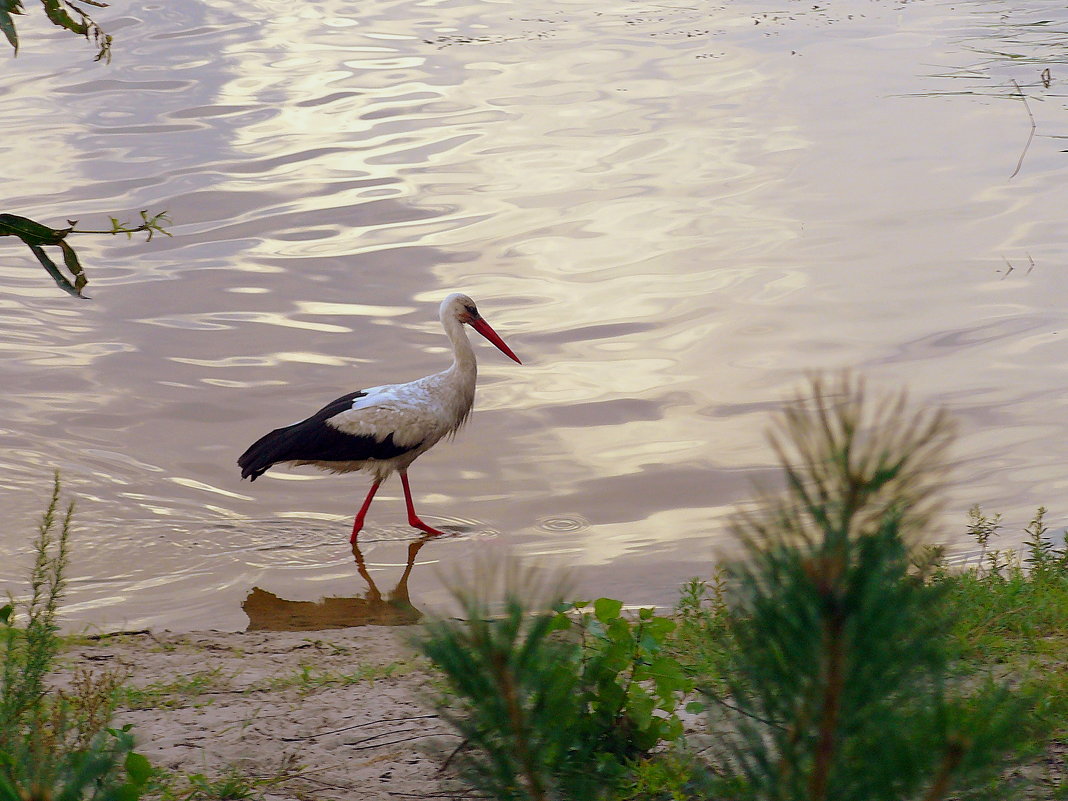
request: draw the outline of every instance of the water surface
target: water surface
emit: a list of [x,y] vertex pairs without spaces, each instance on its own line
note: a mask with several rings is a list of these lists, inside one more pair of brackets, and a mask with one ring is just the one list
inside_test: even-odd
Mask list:
[[[0,585],[11,586],[24,574],[33,527],[55,467],[78,504],[69,622],[111,628],[245,628],[247,598],[309,603],[329,595],[371,602],[399,585],[416,610],[442,602],[441,577],[490,551],[572,567],[579,594],[670,605],[678,585],[732,549],[725,522],[752,482],[774,474],[764,435],[774,409],[809,369],[856,367],[885,388],[907,383],[918,402],[948,405],[962,426],[942,540],[962,548],[964,512],[974,502],[1005,513],[1010,542],[1038,503],[1055,507],[1066,486],[1059,446],[1067,439],[1064,222],[1068,124],[1059,58],[1040,2],[893,2],[870,0],[703,3],[435,1],[202,3],[180,0],[109,8],[115,61],[95,66],[78,41],[25,17],[22,53],[0,73],[5,210],[59,226],[70,216],[95,229],[147,209],[171,213],[171,239],[78,238],[92,301],[62,295],[20,244],[0,240],[0,445],[0,502],[9,524],[0,535]],[[467,291],[526,364],[519,368],[482,342],[476,415],[459,437],[418,460],[410,475],[423,518],[461,533],[413,549],[398,482],[386,484],[372,508],[357,560],[346,543],[351,517],[367,489],[363,477],[277,469],[250,486],[233,463],[250,441],[348,391],[442,370],[450,356],[435,316],[438,301],[453,290]],[[1027,93],[1038,132],[1013,178],[1031,124],[1011,80]]]

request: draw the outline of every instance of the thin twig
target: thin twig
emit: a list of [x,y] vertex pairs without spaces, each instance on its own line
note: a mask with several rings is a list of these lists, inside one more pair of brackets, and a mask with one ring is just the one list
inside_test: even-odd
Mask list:
[[[410,742],[427,737],[434,736],[443,736],[432,733],[430,734],[419,735],[415,737],[403,738],[388,742],[362,746],[353,748],[352,751],[360,751],[389,746],[391,745]],[[456,737],[460,735],[452,735]]]
[[127,636],[144,636],[142,635],[153,636],[149,629],[139,629],[137,630],[126,630],[84,635],[86,639],[96,641],[114,637]]
[[453,750],[438,770],[438,775],[439,775],[445,772],[452,761],[470,742],[470,737],[465,737],[461,743]]
[[310,735],[295,737],[285,737],[280,739],[287,742],[313,739],[317,737],[340,733],[351,730],[384,723],[399,722],[405,722],[419,719],[438,718],[438,714],[427,714],[408,717],[375,720],[343,727]]
[[302,778],[313,783],[335,789],[354,790],[358,789],[354,786],[350,785],[341,785],[330,782],[311,776],[304,776]]
[[779,730],[785,731],[786,727],[781,724],[765,718],[731,704],[721,698],[709,687],[697,687],[698,691],[721,706],[733,712],[737,713],[761,723]]
[[1037,127],[1035,119],[1028,104],[1026,96],[1015,79],[1011,80],[1023,102],[1026,111],[1030,119],[1031,127],[1028,139],[1023,150],[1020,155],[1018,162],[1014,171],[1009,177],[1010,180],[1020,172],[1023,161],[1034,137]]
[[383,738],[415,732],[424,731],[423,729],[416,727],[407,729],[395,730],[382,732],[374,735],[346,743],[347,746],[354,746],[363,744],[382,739]]

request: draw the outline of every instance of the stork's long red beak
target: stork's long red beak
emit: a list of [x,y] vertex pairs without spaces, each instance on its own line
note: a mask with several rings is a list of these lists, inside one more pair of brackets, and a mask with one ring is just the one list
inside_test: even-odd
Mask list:
[[470,324],[476,331],[492,343],[503,353],[517,363],[522,364],[520,360],[503,341],[500,337],[483,318],[479,317],[472,320]]

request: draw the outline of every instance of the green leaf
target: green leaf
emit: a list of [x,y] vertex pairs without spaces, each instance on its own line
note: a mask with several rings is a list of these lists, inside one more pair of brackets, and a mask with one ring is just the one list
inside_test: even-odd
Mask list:
[[15,607],[9,603],[0,608],[0,623],[7,625],[11,622],[12,615]]
[[18,39],[16,30],[10,12],[4,8],[0,8],[0,28],[16,53],[18,52]]
[[593,704],[595,708],[611,710],[615,711],[623,706],[625,699],[625,691],[619,684],[609,679],[598,684],[596,697]]
[[56,230],[28,218],[10,214],[0,214],[0,236],[14,235],[30,246],[37,245],[56,245],[70,232],[65,230]]
[[681,720],[675,715],[665,719],[659,719],[663,721],[661,729],[658,733],[660,738],[666,741],[674,741],[683,735],[683,728]]
[[637,727],[642,730],[648,729],[652,721],[653,712],[656,706],[655,701],[640,685],[633,684],[628,692],[627,705],[627,711],[630,718]]
[[[64,240],[71,229],[53,229],[31,219],[11,214],[0,214],[0,236],[16,236],[29,247],[38,260],[60,288],[72,295],[84,298],[82,291],[88,282],[83,269],[74,250]],[[63,252],[64,262],[74,278],[73,283],[65,276],[42,248],[47,245],[59,246]],[[0,0],[1,4],[11,0]]]
[[685,707],[686,712],[693,714],[699,714],[705,711],[707,707],[705,704],[699,701],[692,701],[687,703]]
[[21,5],[21,0],[0,0],[0,28],[9,42],[12,46],[16,55],[18,52],[18,39],[12,15],[19,15],[23,13]]
[[132,751],[127,754],[124,765],[126,772],[130,779],[130,783],[137,787],[143,787],[153,775],[154,771],[148,759],[141,754]]
[[687,692],[690,688],[690,681],[678,663],[672,659],[663,657],[654,660],[648,669],[649,676],[653,679],[659,695],[665,698],[669,697],[676,692]]
[[606,598],[598,598],[594,603],[594,613],[596,618],[601,621],[606,623],[619,617],[623,605],[622,601]]
[[88,27],[85,23],[74,20],[67,12],[59,0],[41,0],[49,20],[54,24],[80,35],[85,35],[88,31]]
[[639,611],[639,620],[649,620],[654,616],[655,612],[655,608],[641,608]]
[[114,788],[108,796],[108,801],[139,801],[142,793],[139,789],[129,784],[124,784]]
[[571,629],[572,621],[568,615],[561,611],[554,615],[553,616],[549,629],[551,631],[558,631]]
[[633,646],[628,640],[611,641],[601,650],[596,659],[591,660],[590,665],[591,669],[599,672],[605,670],[613,674],[617,674],[627,669],[633,663]]
[[665,637],[676,629],[677,625],[675,621],[666,617],[655,617],[643,623],[642,631],[644,636],[648,636],[654,639],[660,644],[665,638]]
[[58,267],[48,256],[42,248],[36,245],[30,245],[31,250],[42,265],[51,276],[58,286],[70,294],[77,297],[83,297],[80,292],[61,272]]
[[67,267],[75,278],[74,286],[80,296],[81,290],[87,285],[88,280],[73,248],[65,241],[61,241],[58,243],[64,255],[64,262]]

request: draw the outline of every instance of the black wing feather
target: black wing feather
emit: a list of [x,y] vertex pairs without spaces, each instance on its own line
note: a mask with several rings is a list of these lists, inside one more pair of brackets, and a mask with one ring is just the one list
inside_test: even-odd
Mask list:
[[392,432],[382,441],[370,436],[349,434],[330,426],[327,420],[350,408],[354,400],[367,394],[362,391],[356,391],[337,398],[305,420],[270,432],[252,444],[237,461],[242,470],[242,477],[253,481],[276,463],[288,461],[356,461],[393,458],[416,448],[418,444],[407,447],[395,445]]

